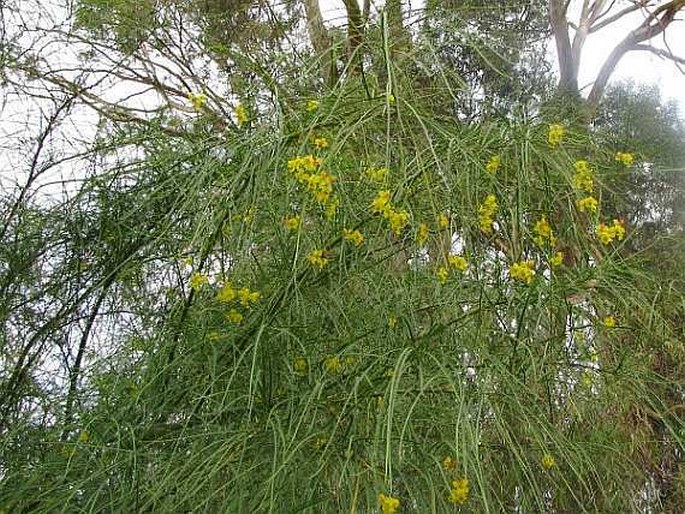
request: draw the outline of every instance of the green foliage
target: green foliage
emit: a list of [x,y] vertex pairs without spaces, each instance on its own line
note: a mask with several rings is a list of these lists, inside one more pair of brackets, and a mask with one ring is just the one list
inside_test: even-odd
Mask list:
[[[685,440],[682,407],[685,288],[672,263],[673,276],[652,274],[655,257],[636,244],[645,234],[635,218],[620,220],[631,195],[616,185],[649,161],[639,137],[624,139],[625,122],[589,131],[549,112],[539,119],[488,79],[472,79],[513,107],[506,115],[479,112],[479,122],[463,123],[454,118],[452,96],[434,85],[458,72],[443,61],[436,61],[437,82],[425,82],[411,73],[431,60],[416,49],[394,57],[386,28],[379,24],[379,47],[370,53],[385,69],[347,75],[325,95],[306,88],[318,82],[303,62],[300,75],[274,76],[230,44],[207,53],[239,55],[234,64],[261,78],[230,92],[255,101],[246,107],[207,89],[193,91],[177,115],[161,109],[142,119],[111,117],[91,150],[92,168],[75,193],[50,208],[24,198],[5,197],[2,212],[18,212],[0,244],[3,314],[0,508],[10,512],[378,512],[380,493],[400,501],[399,512],[636,512],[683,507],[682,454]],[[114,30],[109,20],[131,18],[134,3],[118,2],[114,17],[104,17],[105,2],[83,2],[79,22],[92,30]],[[674,248],[660,237],[651,242],[666,255]],[[618,152],[634,152],[634,163],[616,161]],[[515,84],[512,68],[497,69]],[[494,60],[482,46],[478,59]],[[501,62],[517,61],[517,49]],[[597,208],[580,207],[590,197]]]

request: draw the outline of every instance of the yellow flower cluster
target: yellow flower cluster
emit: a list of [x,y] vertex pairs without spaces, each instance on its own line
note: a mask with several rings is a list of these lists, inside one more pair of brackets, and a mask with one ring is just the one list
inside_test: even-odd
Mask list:
[[389,172],[386,167],[380,167],[372,168],[374,167],[365,169],[366,175],[372,180],[376,182],[381,182],[385,180],[388,176]]
[[330,356],[325,359],[323,364],[326,372],[336,375],[344,372],[346,368],[353,366],[355,359],[352,357],[347,357],[343,360],[338,356]]
[[240,324],[242,321],[244,317],[241,313],[234,308],[232,308],[226,315],[226,319],[230,322],[234,324]]
[[447,259],[447,263],[449,267],[439,267],[436,271],[436,275],[440,283],[444,285],[447,281],[450,273],[449,268],[455,269],[463,273],[468,267],[468,262],[462,255],[452,255],[448,255]]
[[198,290],[209,283],[209,277],[205,274],[198,272],[194,272],[191,276],[189,282],[190,288],[193,290]]
[[396,514],[399,508],[400,504],[399,499],[388,496],[381,493],[378,498],[381,509],[381,514]]
[[590,212],[594,213],[597,212],[598,206],[598,200],[591,196],[587,196],[576,201],[576,206],[580,212]]
[[423,244],[428,240],[429,236],[429,229],[428,225],[424,223],[420,223],[418,227],[416,238],[416,240],[419,244]]
[[409,213],[405,210],[397,210],[392,206],[390,191],[386,190],[378,192],[371,205],[373,212],[381,214],[388,222],[393,233],[398,237],[409,221]]
[[449,218],[446,213],[445,215],[444,213],[439,215],[437,219],[438,225],[441,229],[445,229],[449,227],[450,222]]
[[247,124],[248,120],[248,116],[246,108],[243,104],[238,104],[235,109],[235,114],[238,126],[243,128]]
[[248,307],[250,304],[257,303],[261,297],[261,294],[257,291],[252,291],[246,287],[242,287],[238,292],[238,296],[240,303],[243,307]]
[[634,157],[632,153],[626,152],[617,152],[615,156],[615,160],[621,163],[626,166],[631,166],[634,162]]
[[556,252],[550,259],[550,266],[552,267],[556,267],[560,266],[563,262],[564,258],[564,256],[563,252]]
[[323,164],[321,159],[310,154],[303,156],[299,156],[289,160],[287,164],[288,171],[293,172],[298,180],[302,180],[305,175],[313,173]]
[[301,357],[293,359],[293,371],[295,375],[300,376],[306,376],[308,369],[308,364],[306,359]]
[[187,97],[196,111],[202,111],[207,101],[207,96],[203,93],[194,93],[190,92]]
[[531,283],[535,274],[534,268],[535,264],[533,260],[528,260],[524,261],[520,261],[511,265],[509,269],[509,273],[511,278],[529,284]]
[[307,256],[307,260],[311,265],[319,267],[319,269],[322,269],[328,265],[328,259],[324,257],[324,250],[320,249],[315,249]]
[[556,245],[556,238],[554,235],[551,227],[544,214],[534,225],[533,230],[535,234],[534,240],[536,244],[540,246],[544,246],[548,243],[551,247]]
[[462,504],[466,502],[468,498],[470,486],[468,478],[463,478],[452,481],[452,484],[449,496],[449,502],[456,504]]
[[487,163],[485,168],[487,173],[491,174],[491,175],[496,173],[499,168],[501,164],[501,158],[499,155],[495,155],[491,157]]
[[444,285],[447,281],[449,276],[449,272],[447,268],[445,267],[439,267],[436,272],[436,274],[440,283]]
[[455,460],[450,456],[447,456],[443,459],[442,464],[443,468],[447,470],[453,470],[455,469],[457,464]]
[[330,218],[335,214],[340,201],[333,197],[333,185],[337,179],[325,170],[321,169],[322,160],[312,155],[306,155],[290,159],[287,164],[288,170],[293,173],[298,182],[305,185],[317,203],[323,207],[326,207],[326,215]]
[[468,266],[468,262],[464,256],[460,255],[450,254],[447,259],[449,266],[453,268],[462,272],[466,270]]
[[565,134],[565,127],[561,124],[550,124],[548,131],[548,141],[549,145],[553,148],[559,145],[562,141]]
[[616,322],[615,318],[611,315],[609,315],[603,318],[602,322],[603,326],[608,329],[611,329],[616,327]]
[[542,466],[547,470],[549,470],[553,468],[556,464],[555,460],[551,454],[547,453],[542,456],[541,462]]
[[614,219],[611,226],[601,223],[595,229],[596,234],[602,244],[607,245],[614,241],[614,239],[621,240],[625,237],[626,230],[618,219]]
[[572,179],[573,187],[578,190],[589,192],[591,193],[594,189],[594,184],[592,171],[588,162],[584,160],[575,161],[574,167],[575,171]]
[[494,217],[498,208],[497,197],[493,194],[489,194],[484,200],[482,204],[479,206],[478,213],[479,224],[481,231],[487,234],[492,233]]
[[322,150],[328,148],[329,144],[328,140],[326,138],[322,137],[317,137],[319,138],[314,138],[313,143],[316,148],[320,150]]
[[302,222],[302,217],[295,215],[296,216],[287,217],[283,220],[283,224],[285,228],[289,231],[295,231],[301,226]]
[[[222,303],[230,303],[237,299],[240,303],[242,307],[247,308],[258,302],[262,295],[257,291],[251,291],[248,287],[243,287],[236,291],[230,283],[226,282],[222,286],[217,293],[215,297],[216,300]],[[243,320],[244,316],[236,308],[231,308],[226,315],[227,320],[232,323],[238,324]]]
[[320,104],[319,100],[314,99],[307,101],[306,108],[307,112],[311,112],[315,111],[319,108]]
[[343,239],[354,244],[355,246],[360,247],[364,240],[364,235],[357,229],[353,230],[345,228],[343,230]]

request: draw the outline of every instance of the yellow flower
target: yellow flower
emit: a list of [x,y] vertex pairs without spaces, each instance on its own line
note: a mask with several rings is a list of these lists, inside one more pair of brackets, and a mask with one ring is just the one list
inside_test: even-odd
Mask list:
[[611,226],[601,223],[596,227],[595,232],[598,238],[602,244],[607,245],[611,243],[615,239],[622,240],[625,236],[625,229],[619,220],[614,219]]
[[364,237],[359,230],[352,230],[345,228],[343,230],[343,239],[352,243],[358,247],[363,243]]
[[626,233],[625,229],[623,225],[619,220],[615,219],[614,218],[612,228],[614,231],[615,236],[619,241],[624,239]]
[[511,278],[529,284],[531,283],[535,274],[534,268],[535,264],[533,260],[529,260],[525,261],[522,261],[512,264],[509,269],[509,273]]
[[556,252],[550,259],[550,266],[552,267],[556,267],[560,266],[563,262],[564,256],[563,252]]
[[320,170],[319,172],[307,176],[305,182],[306,182],[308,191],[313,195],[315,200],[321,205],[326,205],[331,199],[333,192],[333,185],[337,179],[324,170]]
[[324,363],[324,367],[327,372],[333,374],[341,374],[344,368],[344,364],[342,360],[337,356],[332,356],[325,359]]
[[449,502],[457,504],[462,504],[466,502],[468,498],[469,494],[469,481],[466,477],[453,481],[449,497]]
[[396,514],[399,508],[400,504],[400,500],[380,493],[378,497],[379,502],[381,509],[381,514]]
[[424,244],[428,239],[429,235],[429,229],[428,225],[424,223],[420,223],[418,229],[416,237],[417,242],[420,244]]
[[248,116],[246,108],[243,104],[238,104],[235,109],[235,114],[237,122],[239,127],[242,127],[246,125],[248,121]]
[[450,221],[448,216],[444,213],[439,215],[437,220],[438,222],[438,226],[442,229],[444,229],[448,228],[449,224]]
[[389,173],[388,169],[385,167],[380,167],[376,168],[368,168],[365,172],[370,179],[377,182],[381,182],[386,179]]
[[498,207],[497,199],[495,195],[489,194],[484,200],[482,204],[480,205],[478,210],[479,224],[481,231],[487,234],[493,233],[492,232],[494,217]]
[[611,315],[607,315],[609,316],[604,317],[602,321],[603,326],[608,329],[611,329],[616,327],[616,322],[615,318]]
[[81,431],[78,437],[78,441],[81,443],[88,443],[90,440],[90,433],[86,430],[82,430],[84,431]]
[[329,144],[326,138],[322,137],[320,137],[314,139],[314,146],[318,149],[320,150],[328,148]]
[[322,164],[322,160],[310,154],[302,156],[295,157],[287,161],[287,167],[289,171],[295,174],[299,181],[303,181],[302,177],[306,176],[309,173],[315,172]]
[[615,156],[615,160],[622,163],[623,165],[628,166],[632,165],[634,162],[634,157],[632,153],[626,152],[617,152]]
[[300,357],[293,360],[293,371],[295,375],[302,376],[306,376],[308,369],[308,364],[305,358]]
[[576,201],[576,206],[580,212],[597,212],[598,202],[593,196],[588,196],[583,198]]
[[550,470],[552,468],[556,465],[555,460],[551,454],[547,453],[545,454],[544,454],[541,460],[542,465],[546,470]]
[[553,148],[559,145],[562,141],[565,134],[565,127],[561,124],[550,124],[548,132],[548,141],[549,145]]
[[390,208],[390,201],[391,195],[389,190],[383,190],[378,192],[371,205],[373,213],[378,213],[385,214]]
[[209,279],[207,275],[199,272],[194,272],[190,278],[190,286],[192,290],[199,290],[203,286],[209,284]]
[[393,105],[394,105],[395,101],[395,96],[392,94],[387,94],[386,97],[388,104]]
[[460,255],[448,255],[448,263],[450,267],[458,270],[463,272],[467,269],[468,265],[467,259]]
[[589,192],[594,191],[594,183],[592,175],[592,171],[588,162],[584,160],[580,160],[575,162],[574,166],[575,170],[572,181],[573,187],[578,190]]
[[454,470],[456,467],[456,461],[449,456],[448,456],[443,459],[442,464],[443,468],[449,470]]
[[447,281],[449,276],[449,272],[447,268],[445,267],[439,267],[436,272],[436,274],[440,283],[444,285]]
[[231,309],[226,315],[226,318],[230,323],[239,324],[241,323],[244,317],[240,312],[235,309]]
[[325,211],[325,215],[328,220],[332,220],[337,212],[338,208],[339,208],[340,202],[338,198],[332,197],[327,203]]
[[306,105],[306,109],[308,112],[312,112],[317,110],[319,108],[320,104],[321,103],[317,100],[313,99],[308,101]]
[[250,291],[250,288],[243,287],[238,291],[238,295],[240,302],[243,307],[247,307],[251,303],[256,303],[259,301],[261,294],[256,291]]
[[294,215],[296,216],[287,217],[283,220],[283,224],[288,231],[295,231],[301,226],[302,220],[301,216]]
[[320,249],[316,249],[311,252],[307,257],[307,259],[311,265],[320,267],[318,269],[322,269],[328,265],[328,259],[324,257],[324,250]]
[[391,210],[386,212],[386,216],[390,224],[391,229],[395,234],[395,235],[399,236],[403,228],[408,224],[409,218],[409,213],[404,210],[397,211]]
[[593,383],[593,378],[592,373],[588,371],[584,371],[581,376],[580,379],[580,385],[586,389],[590,389],[592,387]]
[[388,324],[389,328],[393,329],[396,328],[396,327],[398,323],[398,319],[396,316],[392,315],[388,317]]
[[501,158],[497,155],[493,155],[489,160],[486,165],[486,172],[492,175],[496,173],[499,168],[501,163]]
[[230,284],[231,283],[226,283],[220,289],[216,296],[216,300],[220,302],[229,303],[233,301],[236,298],[237,294]]
[[544,214],[535,224],[533,228],[535,235],[534,241],[540,246],[544,246],[548,241],[551,247],[556,244],[556,238],[553,233],[552,229],[547,220]]
[[194,93],[190,92],[187,97],[196,111],[202,111],[207,101],[207,96],[203,93]]

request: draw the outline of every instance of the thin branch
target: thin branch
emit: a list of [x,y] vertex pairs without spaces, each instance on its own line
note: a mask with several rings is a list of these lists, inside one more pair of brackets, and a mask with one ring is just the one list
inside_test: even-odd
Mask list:
[[[591,34],[598,31],[607,26],[615,22],[626,15],[638,10],[643,6],[640,4],[636,4],[625,8],[611,16],[598,23],[594,23],[590,28],[589,33]],[[599,20],[602,16],[595,18],[595,20]]]
[[[652,53],[658,56],[672,61],[678,65],[685,65],[685,58],[678,56],[674,55],[671,51],[657,48],[650,45],[645,45],[639,44],[634,46],[632,50],[643,51],[647,51]],[[685,74],[685,70],[684,70],[678,66],[680,71]]]

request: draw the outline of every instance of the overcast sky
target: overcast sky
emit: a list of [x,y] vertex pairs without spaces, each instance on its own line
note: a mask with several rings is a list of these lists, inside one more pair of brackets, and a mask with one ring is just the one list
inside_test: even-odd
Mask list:
[[[681,107],[681,114],[685,115],[685,66],[681,65],[682,72],[672,61],[665,60],[649,52],[631,52],[622,59],[611,78],[611,83],[623,79],[633,79],[636,83],[658,84],[664,97],[677,99]],[[643,12],[638,11],[625,17],[614,24],[588,37],[582,59],[579,77],[580,86],[586,88],[583,92],[588,93],[593,80],[605,60],[613,48],[630,30],[636,28],[646,16]],[[673,23],[666,32],[668,46],[677,55],[685,58],[685,14],[680,14],[680,20]],[[341,24],[345,22],[345,12],[342,0],[319,0],[325,18],[330,22]],[[581,2],[577,0],[573,0],[569,11],[571,20],[577,20]],[[423,0],[411,0],[406,3],[415,9],[423,6]],[[631,3],[627,0],[620,0],[616,2],[615,10],[619,10]],[[663,37],[656,37],[652,42],[656,47],[664,48]],[[372,0],[372,4],[378,9],[384,4],[384,0]],[[555,56],[553,42],[550,40],[549,51],[551,56]]]

